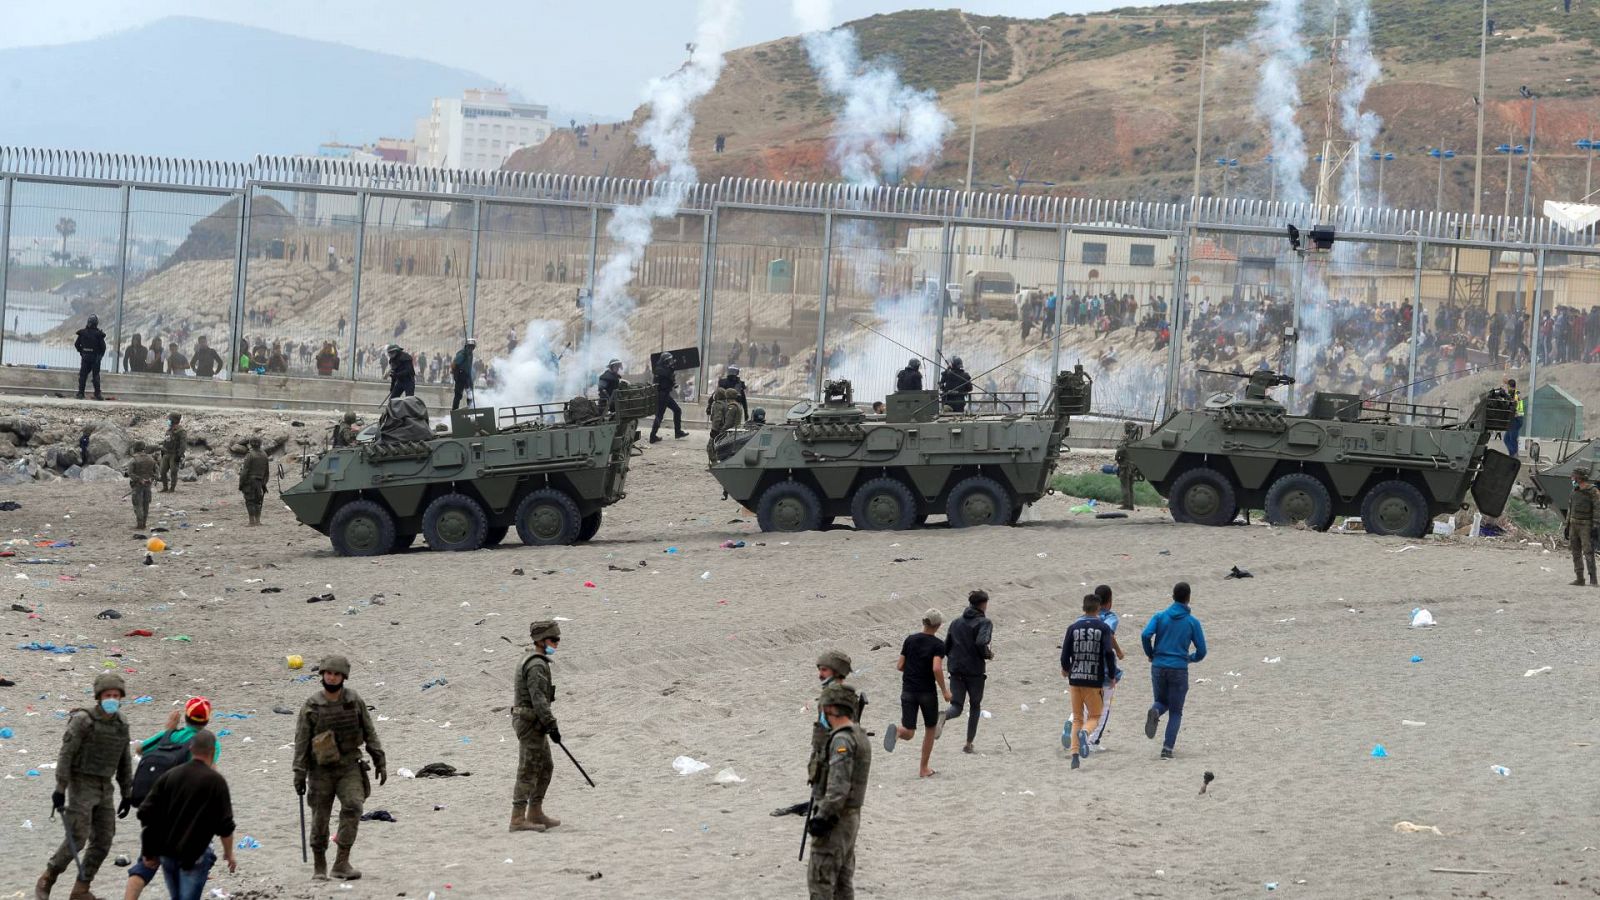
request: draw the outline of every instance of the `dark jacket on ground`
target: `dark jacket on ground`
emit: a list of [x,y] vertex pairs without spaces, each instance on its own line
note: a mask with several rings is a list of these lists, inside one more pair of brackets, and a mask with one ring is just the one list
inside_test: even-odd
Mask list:
[[968,676],[981,676],[986,674],[986,661],[991,657],[990,644],[992,636],[992,622],[975,606],[969,605],[960,618],[950,624],[945,642],[948,667],[951,675]]
[[138,816],[142,824],[141,853],[146,858],[173,857],[184,867],[192,867],[204,853],[213,837],[231,836],[235,829],[229,788],[222,774],[199,760],[192,760],[167,772],[159,778],[139,808]]

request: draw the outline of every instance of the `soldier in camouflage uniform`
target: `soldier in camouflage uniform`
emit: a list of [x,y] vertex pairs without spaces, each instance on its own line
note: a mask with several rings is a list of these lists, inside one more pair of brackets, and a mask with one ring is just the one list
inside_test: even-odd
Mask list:
[[95,708],[74,710],[69,718],[55,770],[56,784],[52,799],[55,810],[61,811],[72,836],[71,843],[64,839],[36,884],[35,900],[46,900],[57,878],[74,862],[75,850],[81,852],[81,868],[69,900],[94,900],[89,886],[107,855],[116,832],[113,816],[113,776],[123,798],[114,815],[125,817],[131,807],[132,769],[128,724],[118,712],[126,689],[122,677],[114,672],[100,675],[94,681]]
[[855,865],[855,845],[870,771],[871,757],[870,742],[852,717],[860,700],[855,689],[842,682],[825,687],[820,700],[831,730],[827,742],[826,759],[807,831],[812,835],[808,885],[811,900],[854,900],[853,877]]
[[162,442],[159,477],[162,484],[161,492],[174,492],[179,475],[179,470],[187,444],[185,429],[181,427],[181,413],[174,412],[169,414],[169,426]]
[[[325,880],[330,876],[343,880],[360,879],[361,872],[351,867],[349,860],[366,797],[371,793],[366,764],[360,758],[360,748],[364,744],[375,768],[380,786],[387,782],[386,758],[367,708],[358,695],[344,684],[351,670],[347,657],[336,655],[325,658],[320,665],[322,690],[310,697],[301,709],[297,722],[293,765],[296,793],[307,797],[313,816],[310,840],[316,880]],[[336,860],[330,874],[326,857],[332,804],[336,796],[340,804]]]
[[357,418],[355,411],[347,411],[344,415],[342,423],[335,426],[332,433],[331,443],[334,448],[354,446],[357,432],[355,425]]
[[247,525],[252,526],[260,526],[263,501],[267,489],[269,476],[269,465],[267,456],[261,451],[261,441],[259,437],[251,437],[249,441],[249,450],[240,467],[239,489],[243,494],[249,519]]
[[1600,503],[1600,489],[1591,483],[1588,468],[1574,468],[1572,479],[1573,488],[1568,506],[1566,529],[1576,576],[1573,585],[1584,586],[1585,564],[1587,568],[1589,586],[1596,586],[1596,564],[1592,534],[1597,507]]
[[531,622],[529,631],[534,646],[519,664],[514,687],[513,724],[520,745],[519,758],[509,830],[541,832],[559,825],[560,820],[547,816],[541,808],[554,770],[549,742],[561,743],[560,732],[551,708],[555,695],[549,666],[561,638],[559,623],[549,620]]
[[1117,446],[1114,460],[1117,466],[1122,498],[1120,508],[1124,510],[1134,510],[1134,485],[1139,476],[1137,469],[1132,463],[1127,448],[1128,442],[1139,439],[1139,428],[1134,422],[1125,422],[1124,427],[1125,436],[1122,443]]
[[[826,762],[827,740],[831,730],[823,713],[821,700],[819,695],[816,715],[812,722],[811,752],[807,765],[807,783],[811,786],[813,795],[810,800],[774,810],[771,815],[775,816],[794,815],[805,815],[814,801],[821,778],[821,771]],[[848,655],[838,650],[828,650],[819,655],[816,662],[817,675],[823,690],[834,683],[842,683],[852,670],[852,661]],[[858,695],[858,706],[851,718],[859,720],[866,701],[864,695]]]
[[151,486],[158,474],[157,463],[147,452],[144,443],[135,441],[130,447],[132,455],[127,465],[126,472],[130,482],[132,503],[136,518],[136,528],[145,529],[151,500]]

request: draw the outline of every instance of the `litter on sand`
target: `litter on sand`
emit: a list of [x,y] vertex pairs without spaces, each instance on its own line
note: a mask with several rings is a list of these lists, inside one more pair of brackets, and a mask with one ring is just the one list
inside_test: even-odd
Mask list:
[[672,762],[672,769],[681,776],[685,776],[699,773],[710,769],[709,765],[687,756],[678,756]]
[[1511,773],[1510,769],[1502,765],[1491,765],[1490,770],[1495,774],[1504,777],[1509,777]]
[[1410,627],[1414,628],[1431,627],[1437,624],[1430,611],[1424,608],[1415,608],[1411,613]]
[[1370,755],[1374,758],[1387,758],[1389,754],[1383,744],[1379,743],[1374,745]]
[[1237,579],[1254,578],[1253,574],[1235,565],[1231,569],[1229,573],[1225,578]]
[[1443,836],[1442,832],[1436,826],[1428,825],[1422,825],[1407,821],[1401,821],[1394,824],[1393,831],[1397,833],[1431,833],[1436,835]]
[[1553,666],[1544,666],[1534,669],[1527,670],[1524,674],[1524,677],[1531,677],[1553,671]]
[[733,769],[729,768],[725,768],[717,773],[713,778],[713,781],[718,784],[736,784],[745,783],[746,779],[737,775]]

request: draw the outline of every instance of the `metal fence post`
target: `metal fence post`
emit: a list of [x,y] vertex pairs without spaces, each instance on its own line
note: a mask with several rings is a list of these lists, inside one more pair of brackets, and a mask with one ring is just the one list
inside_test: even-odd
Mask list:
[[1164,390],[1163,409],[1158,411],[1157,420],[1176,411],[1181,373],[1184,317],[1187,304],[1188,278],[1188,266],[1194,231],[1192,226],[1174,236],[1175,257],[1173,293],[1168,309],[1169,338],[1168,353],[1168,369]]
[[236,266],[234,290],[228,344],[221,356],[224,361],[225,380],[233,381],[238,368],[239,348],[243,333],[246,297],[250,227],[253,186],[247,184],[244,192],[240,194],[239,221],[236,232]]
[[9,262],[9,245],[14,179],[6,177],[3,181],[3,193],[0,193],[0,361],[4,360],[5,320],[7,285]]
[[357,230],[353,260],[351,308],[350,313],[351,333],[349,357],[352,361],[350,368],[350,376],[352,381],[358,380],[358,368],[354,363],[360,328],[360,291],[369,198],[367,191],[358,191],[356,196],[359,209],[357,224]]
[[[936,289],[936,297],[939,304],[938,329],[936,333],[935,352],[931,367],[930,378],[932,384],[937,385],[942,371],[945,320],[949,304],[947,286],[949,282],[951,267],[953,229],[951,221],[947,219],[942,226],[941,247],[940,279]],[[1058,310],[1062,302],[1058,297]]]
[[131,196],[131,186],[124,184],[121,188],[121,208],[118,247],[119,272],[117,285],[116,320],[115,330],[116,354],[113,371],[117,372],[121,371],[123,349],[122,348],[123,316],[126,287],[127,257]]
[[1422,266],[1425,243],[1419,237],[1415,246],[1414,286],[1413,290],[1411,334],[1410,339],[1407,396],[1407,404],[1414,404],[1416,390],[1420,320],[1422,316],[1421,298],[1422,290]]
[[[1298,251],[1296,255],[1298,264],[1295,270],[1292,309],[1292,327],[1293,335],[1290,345],[1290,376],[1299,379],[1299,349],[1301,337],[1301,310],[1303,298],[1306,255],[1304,251]],[[1296,410],[1296,384],[1292,381],[1287,388],[1286,408],[1292,413]]]
[[590,242],[588,266],[588,301],[584,308],[584,342],[589,342],[592,333],[594,312],[598,301],[597,290],[597,282],[599,226],[599,206],[590,207],[591,214],[590,231]]
[[833,216],[830,211],[824,214],[824,234],[821,258],[820,297],[815,354],[815,363],[813,367],[813,401],[820,401],[825,367],[824,345],[826,332],[827,309],[830,290]]
[[474,198],[472,202],[473,206],[473,224],[470,238],[469,281],[465,328],[466,332],[463,339],[476,337],[476,308],[478,291],[479,271],[480,237],[482,228],[483,202],[481,198]]
[[1061,369],[1061,325],[1063,309],[1065,305],[1065,275],[1067,252],[1072,228],[1064,226],[1059,229],[1058,250],[1058,268],[1055,292],[1056,306],[1053,326],[1054,336],[1050,371],[1053,378]]
[[714,314],[713,291],[712,281],[715,269],[715,248],[717,221],[717,211],[715,207],[703,219],[699,345],[701,349],[701,363],[697,396],[708,396],[710,388],[709,374],[712,333],[712,318]]
[[1537,436],[1532,432],[1535,421],[1535,396],[1538,385],[1537,379],[1540,351],[1539,343],[1540,333],[1539,323],[1542,311],[1543,285],[1545,270],[1545,250],[1541,248],[1537,251],[1535,280],[1533,302],[1533,313],[1529,333],[1534,350],[1531,356],[1529,376],[1526,388],[1524,406],[1525,416],[1522,433],[1531,439]]

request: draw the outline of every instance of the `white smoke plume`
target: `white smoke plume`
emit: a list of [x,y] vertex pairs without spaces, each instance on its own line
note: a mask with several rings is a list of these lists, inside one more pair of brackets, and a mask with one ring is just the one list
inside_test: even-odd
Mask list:
[[689,152],[695,106],[716,84],[738,21],[742,0],[701,0],[692,58],[673,74],[651,80],[645,93],[650,115],[638,134],[639,144],[651,150],[656,170],[654,191],[641,204],[615,208],[606,227],[612,250],[597,273],[584,337],[570,354],[555,349],[562,330],[561,323],[539,319],[529,323],[525,338],[509,356],[492,361],[497,388],[480,394],[479,405],[508,405],[533,399],[549,401],[584,393],[611,358],[622,359],[630,371],[642,369],[646,361],[626,359],[631,317],[638,303],[627,289],[652,237],[653,221],[675,217],[687,191],[699,180]]
[[1297,120],[1301,97],[1299,86],[1300,72],[1312,57],[1303,36],[1303,0],[1268,0],[1259,14],[1252,40],[1263,57],[1255,100],[1255,113],[1267,123],[1273,159],[1272,172],[1279,199],[1285,202],[1305,202],[1310,199],[1303,178],[1308,156],[1304,134]]
[[832,0],[794,0],[793,7],[796,19],[806,33],[803,40],[823,92],[841,102],[833,127],[833,157],[840,167],[842,177],[851,184],[870,185],[899,181],[912,169],[923,167],[937,158],[953,125],[940,107],[933,91],[919,90],[904,84],[896,71],[885,61],[863,61],[855,32],[844,28],[826,30],[832,19]]
[[1338,96],[1342,129],[1353,143],[1354,165],[1347,163],[1343,171],[1339,194],[1341,206],[1382,206],[1382,198],[1364,194],[1363,166],[1370,156],[1381,125],[1381,119],[1376,113],[1362,108],[1367,92],[1381,78],[1381,67],[1373,52],[1371,37],[1371,13],[1367,0],[1353,0],[1344,59],[1347,71],[1347,81]]

